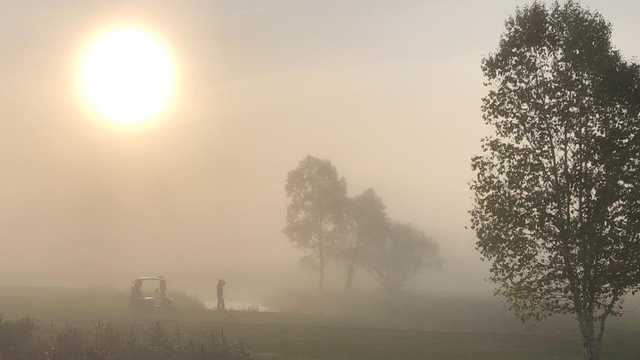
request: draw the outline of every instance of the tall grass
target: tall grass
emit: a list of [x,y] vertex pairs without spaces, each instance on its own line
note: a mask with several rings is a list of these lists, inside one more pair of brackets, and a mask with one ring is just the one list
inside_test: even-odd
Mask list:
[[254,357],[242,342],[230,342],[225,338],[223,329],[215,333],[203,334],[185,333],[178,324],[171,324],[159,321],[144,323],[132,323],[126,328],[116,326],[111,323],[99,321],[91,327],[83,327],[66,324],[61,326],[53,324],[43,324],[31,319],[11,321],[0,319],[0,359],[6,360],[166,360],[250,360]]

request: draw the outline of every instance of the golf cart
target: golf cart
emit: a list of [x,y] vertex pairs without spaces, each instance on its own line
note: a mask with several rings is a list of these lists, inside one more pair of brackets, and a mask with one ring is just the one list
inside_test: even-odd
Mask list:
[[[161,276],[143,276],[134,280],[131,290],[129,307],[134,311],[144,312],[155,311],[166,311],[175,310],[174,300],[167,296],[167,284],[165,278]],[[156,289],[151,295],[143,293],[143,286],[145,282],[157,283]]]

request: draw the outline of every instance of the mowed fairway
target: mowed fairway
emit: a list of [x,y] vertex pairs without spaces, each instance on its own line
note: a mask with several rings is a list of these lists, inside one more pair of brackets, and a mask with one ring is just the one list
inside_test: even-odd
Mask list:
[[[250,323],[251,314],[242,314],[243,322],[212,321],[208,324],[200,324],[211,329],[224,328],[225,334],[232,338],[242,339],[253,351],[282,354],[283,358],[300,359],[476,359],[582,359],[580,339],[577,335],[565,334],[550,334],[539,332],[525,334],[519,333],[448,332],[365,328],[324,325],[319,325],[264,323]],[[640,332],[630,330],[623,331],[617,330],[611,332],[605,344],[604,359],[637,359],[640,352],[640,345],[637,341]]]
[[[462,300],[456,302],[457,306],[439,303],[435,312],[424,315],[440,327],[446,328],[447,321],[460,311],[458,307],[466,301],[483,316],[474,318],[462,314],[455,324],[457,330],[419,329],[400,328],[399,324],[370,323],[363,327],[363,322],[338,316],[292,313],[279,313],[236,311],[221,313],[193,308],[173,314],[142,316],[132,316],[126,309],[126,294],[106,291],[70,291],[57,289],[41,290],[5,289],[0,294],[0,312],[9,320],[30,315],[37,319],[43,336],[49,336],[68,325],[78,328],[90,339],[98,321],[111,324],[126,337],[133,324],[140,329],[160,323],[166,330],[170,340],[179,332],[182,338],[203,341],[222,334],[228,342],[242,341],[253,352],[259,354],[272,354],[277,359],[325,359],[329,360],[352,359],[362,360],[383,359],[440,359],[444,360],[477,359],[497,360],[504,359],[548,359],[577,360],[582,358],[580,338],[573,330],[573,324],[566,319],[547,322],[528,329],[513,327],[518,322],[504,322],[509,317],[497,312],[497,308]],[[611,321],[606,337],[603,359],[638,360],[640,353],[639,315],[631,310],[624,319]],[[468,318],[468,324],[461,322]]]

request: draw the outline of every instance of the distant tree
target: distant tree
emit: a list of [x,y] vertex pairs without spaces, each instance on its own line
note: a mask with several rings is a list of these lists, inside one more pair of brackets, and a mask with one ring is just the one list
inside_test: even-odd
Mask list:
[[314,272],[314,273],[319,271],[318,257],[313,254],[306,254],[299,259],[299,266],[303,269],[307,271]]
[[490,264],[491,278],[498,284],[497,293],[505,297],[520,318],[539,320],[555,313],[568,313],[576,316],[584,342],[585,359],[598,360],[607,317],[620,314],[622,300],[626,293],[637,291],[640,278],[640,75],[638,65],[626,62],[611,44],[611,27],[600,14],[583,9],[574,1],[547,7],[537,2],[516,12],[514,17],[509,18],[497,52],[483,60],[482,67],[490,93],[483,99],[483,119],[495,132],[482,140],[482,155],[473,158],[472,167],[476,175],[470,186],[476,198],[471,213],[472,226],[478,237],[477,248]]
[[328,161],[308,156],[299,163],[298,167],[289,172],[285,189],[290,202],[287,208],[287,224],[284,232],[293,243],[300,248],[310,250],[312,255],[316,257],[319,276],[319,288],[323,291],[325,274],[328,256],[335,250],[337,241],[344,238],[346,195],[346,183],[344,178],[339,177],[336,168]]
[[437,244],[428,238],[423,232],[408,224],[391,224],[383,241],[367,248],[366,261],[366,268],[385,290],[396,290],[401,288],[411,279],[420,273],[426,266],[439,263]]
[[363,260],[363,253],[369,248],[380,246],[386,237],[389,224],[384,204],[381,198],[377,195],[373,189],[368,189],[359,195],[349,199],[347,205],[348,233],[341,256],[346,264],[346,274],[345,289],[349,290],[352,286],[355,273],[357,268]]

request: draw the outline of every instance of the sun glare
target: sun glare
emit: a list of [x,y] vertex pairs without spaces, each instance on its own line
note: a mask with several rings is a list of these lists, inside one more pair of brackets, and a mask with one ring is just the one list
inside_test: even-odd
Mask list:
[[80,87],[83,98],[98,115],[117,125],[138,125],[144,123],[158,115],[168,107],[174,94],[175,69],[169,49],[157,36],[137,27],[128,26],[115,28],[100,34],[85,51],[81,62]]

